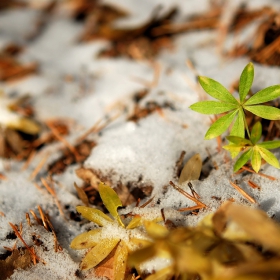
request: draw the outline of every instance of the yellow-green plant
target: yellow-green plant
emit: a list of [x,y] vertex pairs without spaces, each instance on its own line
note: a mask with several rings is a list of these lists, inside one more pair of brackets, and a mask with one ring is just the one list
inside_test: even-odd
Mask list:
[[118,207],[123,206],[117,194],[110,186],[100,183],[99,188],[99,193],[104,204],[111,216],[105,214],[101,211],[94,208],[83,206],[77,206],[77,211],[85,218],[100,226],[97,228],[81,234],[74,238],[71,243],[70,247],[74,249],[87,249],[91,248],[82,261],[80,267],[84,270],[90,269],[96,266],[108,256],[112,250],[116,249],[113,266],[114,274],[114,279],[121,280],[125,278],[128,252],[146,244],[150,244],[144,232],[137,229],[136,228],[142,225],[143,221],[140,216],[136,216],[125,226],[124,222],[118,213]]
[[279,279],[280,273],[280,226],[273,221],[262,211],[235,204],[227,201],[223,206],[214,213],[207,216],[195,227],[180,227],[169,231],[158,224],[145,229],[153,239],[153,242],[148,246],[132,253],[129,257],[129,263],[137,269],[141,264],[155,257],[161,257],[170,259],[170,265],[149,275],[145,280],[166,280],[170,279],[193,280],[258,280]]
[[[249,63],[242,72],[239,83],[239,99],[237,99],[224,87],[216,81],[210,78],[199,76],[199,82],[204,90],[211,96],[217,99],[219,101],[204,101],[198,102],[190,106],[191,109],[203,114],[225,114],[212,124],[205,135],[205,139],[211,139],[223,134],[233,123],[230,134],[231,137],[227,137],[229,141],[235,144],[232,140],[237,141],[237,138],[233,138],[233,136],[239,137],[238,146],[242,142],[246,142],[245,133],[246,132],[250,142],[254,145],[246,120],[246,111],[250,112],[262,118],[270,120],[280,120],[280,110],[277,108],[263,104],[280,96],[280,85],[271,86],[261,90],[250,97],[247,98],[254,79],[254,67],[252,63]],[[248,150],[242,155],[235,165],[234,170],[236,171],[244,165],[249,160],[251,160],[252,167],[257,173],[260,166],[260,154],[266,162],[273,165],[274,167],[279,168],[279,163],[270,152],[266,152],[263,148],[269,148],[267,144],[259,143],[256,148]],[[237,150],[236,145],[229,145],[225,148],[230,151],[232,158],[236,157],[241,150]],[[273,145],[269,145],[270,149],[279,148],[280,144],[275,142]]]

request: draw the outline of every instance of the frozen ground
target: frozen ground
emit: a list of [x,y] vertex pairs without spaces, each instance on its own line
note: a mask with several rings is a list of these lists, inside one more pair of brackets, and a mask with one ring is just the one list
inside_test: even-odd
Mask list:
[[[155,86],[149,88],[149,93],[141,101],[140,105],[152,102],[172,104],[172,108],[168,107],[152,114],[136,123],[127,120],[133,106],[133,95],[147,87],[141,80],[151,82],[154,76],[154,68],[152,63],[121,58],[113,59],[97,59],[96,55],[101,48],[106,45],[107,41],[94,41],[87,43],[78,43],[77,39],[82,29],[81,25],[72,21],[67,15],[60,11],[55,12],[42,34],[33,41],[27,43],[26,36],[32,32],[32,27],[40,15],[38,11],[30,9],[2,11],[0,15],[0,48],[11,41],[25,44],[25,50],[21,56],[22,62],[35,61],[41,66],[39,73],[15,82],[1,83],[0,86],[8,98],[23,96],[27,93],[32,96],[37,119],[43,122],[52,119],[60,118],[68,120],[71,124],[71,134],[66,138],[71,144],[98,120],[123,112],[98,135],[90,135],[98,143],[84,164],[85,168],[97,170],[111,179],[113,186],[120,182],[124,184],[140,181],[153,186],[154,202],[145,208],[146,214],[150,212],[149,206],[160,215],[160,208],[166,208],[166,217],[181,223],[194,225],[208,212],[218,208],[221,202],[229,198],[248,205],[252,205],[230,185],[229,181],[238,180],[239,185],[256,200],[256,204],[280,221],[280,205],[279,170],[266,165],[262,166],[261,172],[276,177],[274,181],[250,173],[241,177],[233,176],[231,161],[225,152],[217,152],[217,144],[215,140],[207,141],[202,139],[210,123],[209,117],[190,111],[189,106],[199,99],[194,73],[186,66],[186,60],[190,59],[200,74],[218,80],[228,87],[237,80],[243,68],[248,62],[247,58],[224,59],[217,52],[215,43],[218,35],[216,31],[205,31],[186,33],[175,37],[174,49],[161,52],[155,59],[160,68],[160,77]],[[15,241],[6,237],[12,230],[8,223],[17,224],[23,223],[23,236],[28,244],[32,245],[32,234],[40,235],[46,249],[36,252],[47,264],[40,263],[26,270],[17,270],[10,279],[79,279],[76,272],[84,252],[76,251],[69,248],[70,241],[78,234],[90,228],[91,224],[82,224],[68,218],[70,213],[75,211],[75,207],[82,204],[72,183],[83,184],[74,172],[81,165],[69,166],[63,174],[54,176],[56,190],[64,215],[61,215],[53,197],[45,190],[36,188],[34,183],[40,184],[40,178],[47,176],[47,166],[60,155],[62,144],[53,144],[40,151],[33,160],[27,170],[21,171],[23,163],[1,159],[0,172],[8,178],[0,181],[0,230],[0,255],[5,252],[4,246],[12,247]],[[182,207],[194,206],[191,202],[168,185],[170,180],[176,182],[175,173],[175,164],[183,150],[186,151],[185,161],[198,152],[203,160],[212,155],[207,164],[216,164],[219,169],[213,169],[206,179],[192,182],[194,188],[208,208],[197,216],[182,214],[173,210]],[[122,0],[117,3],[131,13],[131,17],[115,23],[122,26],[128,26],[140,24],[149,17],[153,8],[159,1],[140,1],[134,1]],[[25,219],[25,213],[31,210],[37,212],[37,204],[48,213],[58,236],[58,241],[64,250],[54,253],[53,235],[38,225],[29,227]],[[280,68],[255,65],[256,77],[252,88],[257,90],[280,82]],[[209,6],[208,0],[193,1],[163,1],[166,9],[172,4],[180,6],[180,17],[187,15],[206,11]],[[47,161],[35,179],[30,180],[30,175],[43,157],[47,157]],[[269,4],[279,8],[279,3],[275,1],[246,1],[253,7]],[[250,188],[246,183],[249,179],[261,186],[260,190]],[[132,206],[128,206],[124,213],[134,210]],[[275,154],[280,159],[279,149]],[[107,0],[107,4],[116,2]],[[69,75],[72,79],[66,80]]]

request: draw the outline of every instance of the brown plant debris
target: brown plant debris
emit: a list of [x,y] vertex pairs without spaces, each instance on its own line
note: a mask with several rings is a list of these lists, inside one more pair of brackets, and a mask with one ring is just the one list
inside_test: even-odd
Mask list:
[[[124,13],[113,7],[107,7],[100,4],[97,7],[88,18],[86,24],[86,28],[81,38],[84,41],[95,39],[106,39],[111,41],[111,47],[100,54],[102,56],[107,56],[114,57],[122,55],[128,56],[134,59],[144,59],[151,58],[163,48],[172,48],[172,43],[169,36],[163,35],[153,35],[153,29],[163,24],[167,24],[177,14],[177,9],[172,9],[163,15],[159,16],[159,7],[155,10],[150,20],[142,25],[131,29],[127,28],[127,29],[116,28],[113,26],[113,22],[117,17],[124,16]],[[107,17],[106,9],[109,9],[111,12],[115,10],[115,16]]]
[[256,200],[253,198],[248,194],[240,187],[236,184],[230,181],[230,184],[244,197],[249,201],[252,203],[256,203]]
[[9,81],[24,77],[28,75],[36,73],[38,69],[38,67],[37,63],[35,63],[23,64],[17,61],[14,57],[3,54],[0,53],[0,81]]
[[82,179],[85,183],[83,187],[82,187],[87,196],[90,203],[96,205],[103,206],[99,196],[98,191],[98,185],[102,182],[108,185],[114,186],[114,189],[118,195],[121,201],[123,206],[127,206],[136,201],[150,196],[154,187],[149,184],[141,182],[142,180],[141,175],[138,181],[129,182],[125,184],[121,182],[113,183],[109,175],[102,174],[102,172],[96,170],[83,168],[76,169],[77,176]]
[[4,260],[0,260],[0,272],[1,270],[0,276],[0,280],[4,280],[8,278],[13,274],[15,269],[25,269],[31,265],[32,261],[31,255],[28,249],[24,248],[20,248],[12,251],[12,254],[9,256]]
[[96,142],[88,140],[83,140],[82,142],[72,147],[75,151],[75,154],[73,154],[72,150],[68,149],[69,148],[63,149],[62,153],[63,155],[49,166],[48,169],[49,174],[60,174],[70,165],[77,163],[83,163],[85,160],[89,155],[96,144]]

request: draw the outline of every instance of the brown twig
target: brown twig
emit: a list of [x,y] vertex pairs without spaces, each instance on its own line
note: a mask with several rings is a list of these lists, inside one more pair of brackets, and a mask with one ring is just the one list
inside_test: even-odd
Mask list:
[[201,208],[206,208],[207,206],[203,203],[194,197],[192,196],[182,189],[174,184],[171,180],[170,182],[170,185],[175,189],[185,196],[189,199],[196,203],[198,207],[199,205],[200,207]]
[[41,160],[37,166],[33,171],[30,176],[30,180],[33,180],[37,175],[40,171],[46,162],[48,158],[48,154],[46,154]]
[[241,188],[237,185],[230,181],[230,184],[244,197],[249,201],[252,203],[256,203],[256,200],[253,198],[248,194]]

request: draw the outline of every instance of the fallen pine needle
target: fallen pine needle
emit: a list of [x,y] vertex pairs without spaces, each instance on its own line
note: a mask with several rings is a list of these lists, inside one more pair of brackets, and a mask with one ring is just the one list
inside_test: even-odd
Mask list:
[[258,173],[257,173],[253,170],[247,167],[243,166],[242,169],[247,171],[261,176],[267,178],[271,180],[276,180],[276,178],[265,174],[260,172]]
[[68,142],[65,138],[61,136],[59,132],[53,124],[49,121],[47,121],[46,124],[50,129],[55,137],[67,147],[71,152],[74,156],[77,162],[79,162],[79,155],[75,147]]
[[230,181],[230,184],[243,196],[249,201],[252,203],[256,203],[255,199],[253,198],[249,195],[242,189],[237,185]]
[[192,196],[182,189],[174,184],[171,180],[170,182],[170,185],[175,189],[185,196],[189,199],[196,203],[198,207],[199,205],[200,207],[201,208],[206,208],[206,205],[201,202],[196,198]]
[[251,180],[247,180],[249,181],[247,182],[249,186],[253,188],[254,189],[256,189],[256,187],[259,191],[261,188],[261,187],[252,181]]
[[20,233],[17,229],[15,225],[11,223],[9,223],[12,228],[14,231],[16,235],[22,242],[27,249],[30,253],[32,257],[34,265],[37,263],[36,260],[38,260],[38,262],[43,261],[36,255],[36,254],[33,248],[30,248],[27,244],[22,237]]
[[33,171],[30,176],[30,180],[33,180],[37,175],[40,171],[46,162],[48,158],[48,154],[44,156],[41,160],[37,166]]

